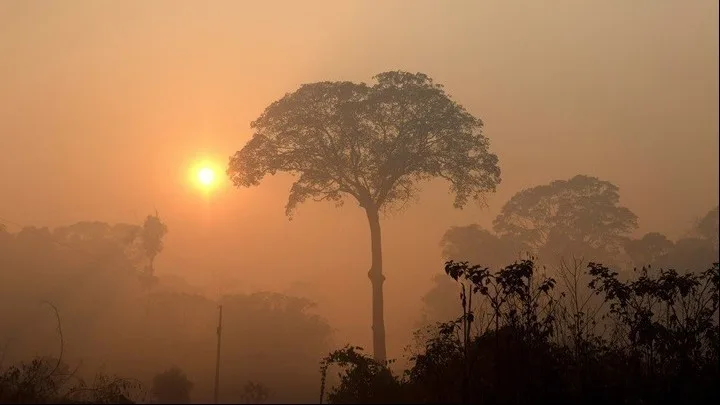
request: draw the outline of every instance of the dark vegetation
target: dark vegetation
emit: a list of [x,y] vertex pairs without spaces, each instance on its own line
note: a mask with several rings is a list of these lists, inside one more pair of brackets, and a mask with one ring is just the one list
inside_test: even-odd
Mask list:
[[[697,271],[718,260],[718,207],[709,211],[683,236],[674,242],[659,232],[650,232],[637,239],[630,236],[637,227],[637,216],[619,203],[619,187],[594,177],[579,175],[565,181],[558,181],[524,190],[514,195],[504,206],[493,222],[493,231],[487,230],[476,224],[449,228],[440,241],[445,259],[482,264],[491,268],[499,268],[526,257],[529,251],[535,257],[538,264],[554,274],[558,274],[562,268],[592,261],[605,264],[623,274],[629,274],[635,267],[672,268],[681,271]],[[426,321],[443,321],[455,315],[455,286],[444,275],[437,275],[432,289],[423,296]]]
[[424,298],[423,326],[416,331],[405,371],[386,359],[380,214],[407,204],[425,179],[440,178],[449,181],[458,208],[493,191],[500,180],[498,161],[481,130],[482,122],[467,112],[426,75],[387,71],[375,77],[377,83],[323,82],[306,85],[269,106],[252,125],[255,133],[251,141],[231,158],[227,174],[238,187],[256,186],[264,176],[286,171],[297,176],[287,204],[287,214],[308,198],[342,203],[348,195],[364,209],[370,226],[373,345],[372,356],[350,344],[323,357],[332,348],[330,325],[312,312],[314,302],[273,292],[228,295],[212,300],[184,282],[161,277],[154,270],[168,228],[155,213],[139,225],[84,222],[53,229],[25,227],[13,233],[0,223],[0,403],[177,403],[210,402],[213,395],[218,305],[223,305],[222,402],[439,403],[665,403],[718,401],[719,327],[718,207],[708,212],[686,235],[674,241],[656,231],[633,239],[639,218],[621,203],[617,185],[583,174],[520,191],[506,203],[488,231],[476,224],[450,228],[441,240],[446,266]]
[[[361,348],[349,346],[328,355],[321,366],[324,379],[331,367],[340,367],[340,384],[328,389],[322,383],[323,399],[331,403],[672,403],[715,402],[719,397],[720,361],[718,236],[718,208],[708,211],[685,236],[674,242],[655,231],[635,240],[628,235],[637,225],[637,216],[619,204],[618,187],[593,177],[577,176],[567,181],[560,181],[518,192],[503,208],[494,222],[494,233],[475,225],[450,228],[440,241],[447,261],[444,274],[435,278],[435,285],[424,297],[426,327],[418,331],[416,344],[410,347],[410,366],[400,372],[365,355]],[[487,263],[486,267],[470,263]]]
[[454,320],[436,325],[412,359],[412,366],[397,376],[384,365],[365,355],[360,348],[348,347],[330,354],[322,365],[323,376],[332,363],[342,368],[341,383],[326,394],[330,403],[675,403],[715,402],[718,398],[719,358],[718,316],[720,271],[717,263],[701,273],[679,273],[673,270],[641,270],[626,279],[601,264],[590,263],[585,271],[565,269],[561,277],[566,281],[565,286],[540,272],[532,259],[517,262],[498,271],[462,262],[448,261],[444,270],[460,292],[461,316]]

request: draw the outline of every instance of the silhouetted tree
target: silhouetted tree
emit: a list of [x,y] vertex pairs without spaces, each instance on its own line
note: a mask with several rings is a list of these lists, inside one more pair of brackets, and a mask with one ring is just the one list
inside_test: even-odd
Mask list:
[[165,404],[186,404],[190,403],[190,394],[194,384],[189,380],[184,372],[179,367],[172,367],[169,369],[156,375],[153,379],[152,392],[158,403]]
[[455,197],[455,207],[462,207],[471,199],[480,199],[484,193],[494,191],[501,178],[497,157],[489,151],[489,140],[481,133],[482,123],[453,100],[426,75],[403,72],[386,72],[375,76],[376,83],[372,85],[343,82],[322,82],[303,85],[296,91],[271,104],[251,125],[255,132],[251,140],[231,158],[227,172],[233,183],[240,188],[257,185],[264,176],[284,172],[298,176],[291,189],[285,212],[289,215],[298,204],[308,199],[333,201],[341,205],[345,196],[351,196],[365,211],[370,225],[372,264],[369,273],[373,294],[373,349],[375,358],[383,362],[386,358],[383,299],[383,283],[380,220],[380,213],[384,210],[405,204],[416,192],[420,181],[438,177],[447,180]]
[[718,209],[716,206],[695,223],[693,227],[686,232],[684,236],[676,241],[671,248],[666,250],[652,263],[644,263],[659,267],[670,268],[685,271],[695,271],[705,267],[707,263],[719,262],[720,258],[720,253],[718,243]]
[[329,403],[338,404],[355,404],[359,403],[368,404],[397,403],[400,398],[400,382],[387,367],[387,365],[371,358],[363,353],[363,348],[347,345],[342,349],[331,352],[321,362],[321,377],[320,404],[325,400],[327,374],[330,366],[334,365],[341,368],[339,386],[327,390],[327,398]]
[[446,260],[463,261],[474,263],[481,263],[491,268],[500,268],[508,263],[519,259],[526,247],[520,243],[506,237],[500,237],[476,224],[464,226],[453,226],[446,231],[441,240],[442,254]]
[[143,224],[142,232],[141,234],[143,247],[146,255],[149,261],[146,273],[151,276],[154,275],[154,261],[156,257],[163,249],[163,238],[167,233],[168,230],[166,224],[163,223],[156,211],[156,215],[148,215]]
[[75,259],[83,261],[83,265],[95,265],[99,262],[107,263],[117,270],[121,269],[129,272],[138,270],[142,262],[142,255],[138,248],[138,239],[143,229],[138,225],[121,223],[113,225],[97,221],[82,221],[71,225],[57,227],[52,232],[52,236],[49,240],[52,244],[53,240],[61,250],[73,250],[77,252],[83,252],[83,254],[75,254]]
[[501,212],[494,221],[494,229],[498,235],[512,238],[524,244],[541,257],[550,256],[580,255],[589,256],[598,261],[610,258],[617,259],[628,233],[637,228],[637,216],[628,209],[619,205],[618,187],[611,183],[591,176],[578,175],[568,180],[557,180],[545,185],[538,186],[523,190],[514,195],[502,208]]
[[673,248],[669,250],[667,254],[661,257],[658,261],[660,266],[667,268],[673,268],[682,271],[693,271],[704,267],[709,263],[718,261],[718,255],[717,251],[712,244],[711,240],[695,237],[686,237],[678,240],[674,243]]
[[702,218],[698,222],[696,226],[697,232],[700,236],[711,241],[717,250],[719,231],[719,224],[720,220],[719,215],[719,209],[717,205],[716,207],[711,210]]
[[641,267],[656,264],[658,260],[668,255],[674,247],[674,243],[661,233],[655,232],[646,233],[641,239],[628,239],[624,245],[625,251],[630,257],[636,267]]
[[11,366],[0,375],[0,403],[49,402],[67,394],[72,377],[68,365],[50,357],[39,357],[29,362]]

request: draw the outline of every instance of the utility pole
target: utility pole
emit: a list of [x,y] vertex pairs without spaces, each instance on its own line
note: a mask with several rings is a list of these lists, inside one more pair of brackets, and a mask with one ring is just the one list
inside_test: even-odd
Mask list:
[[218,405],[219,395],[219,385],[220,363],[221,344],[222,322],[222,305],[219,305],[219,317],[217,331],[217,342],[216,365],[215,375],[214,396],[214,403]]

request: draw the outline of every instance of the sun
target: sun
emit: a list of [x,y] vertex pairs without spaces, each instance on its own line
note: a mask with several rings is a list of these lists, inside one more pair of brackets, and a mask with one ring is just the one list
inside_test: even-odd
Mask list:
[[203,167],[198,170],[197,175],[197,180],[203,185],[207,187],[212,185],[215,181],[215,173],[213,169],[208,167]]
[[204,196],[208,196],[212,193],[224,188],[226,185],[226,180],[222,174],[222,166],[217,163],[219,159],[205,158],[196,160],[187,167],[187,174],[186,181]]

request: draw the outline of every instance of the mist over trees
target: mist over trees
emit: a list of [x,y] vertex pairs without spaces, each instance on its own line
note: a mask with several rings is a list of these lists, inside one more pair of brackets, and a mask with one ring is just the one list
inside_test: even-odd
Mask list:
[[186,404],[190,403],[190,393],[194,384],[188,379],[186,374],[182,370],[177,367],[172,367],[167,370],[154,376],[152,384],[152,393],[159,404]]
[[[443,259],[479,263],[492,269],[502,268],[504,264],[531,257],[542,266],[546,273],[557,276],[565,268],[579,263],[583,266],[591,262],[606,264],[619,270],[623,276],[628,276],[634,268],[670,268],[682,271],[697,271],[719,261],[717,233],[718,215],[717,206],[701,217],[687,235],[674,242],[659,232],[650,232],[636,239],[629,235],[637,227],[638,217],[628,209],[620,205],[620,193],[617,186],[594,177],[579,175],[567,181],[558,181],[520,191],[510,198],[493,222],[494,233],[476,224],[450,227],[440,240]],[[456,293],[451,282],[441,274],[433,278],[433,286],[422,296],[424,322],[448,319],[456,310]]]
[[[484,124],[424,73],[389,71],[373,76],[373,82],[321,81],[303,85],[271,104],[251,124],[252,138],[230,158],[226,173],[235,188],[257,187],[264,178],[281,173],[294,177],[284,212],[290,219],[299,205],[307,200],[359,204],[369,225],[372,350],[337,341],[334,328],[319,312],[319,305],[306,297],[258,289],[211,296],[179,277],[171,278],[160,269],[167,236],[174,232],[157,211],[136,224],[82,221],[53,228],[0,224],[0,403],[209,403],[216,393],[221,402],[368,403],[623,403],[634,404],[718,401],[720,370],[720,279],[717,206],[704,213],[678,239],[640,227],[642,219],[623,203],[618,185],[586,173],[528,187],[508,197],[488,230],[476,223],[451,226],[439,238],[445,265],[436,272],[428,291],[409,290],[407,297],[422,303],[418,325],[403,357],[386,348],[383,252],[381,218],[414,203],[426,182],[444,180],[458,210],[475,201],[481,208],[500,183],[500,161],[484,132]],[[282,278],[263,262],[248,270]],[[361,262],[333,266],[336,272],[356,272]],[[418,275],[410,265],[396,281],[403,284]],[[321,287],[298,283],[294,288],[317,292]],[[314,257],[329,253],[332,246],[309,252]],[[283,246],[272,245],[273,254],[284,255]]]
[[[317,396],[317,361],[332,345],[332,330],[325,320],[313,313],[314,303],[304,298],[269,292],[227,295],[214,301],[198,293],[177,291],[160,276],[147,274],[148,265],[157,254],[168,229],[157,216],[149,216],[144,225],[83,222],[53,229],[26,227],[17,232],[0,231],[0,326],[0,400],[14,402],[13,397],[28,401],[54,402],[60,399],[89,398],[87,385],[99,384],[97,395],[124,395],[134,401],[154,399],[166,403],[210,402],[212,393],[218,303],[224,307],[223,384],[220,389],[223,399],[238,402],[257,397],[279,401],[309,401]],[[58,335],[55,317],[47,302],[57,308],[62,334]],[[46,356],[58,356],[61,349],[62,367],[57,368]],[[36,379],[46,385],[31,385]],[[146,249],[148,238],[154,249]],[[149,275],[155,281],[148,285]]]
[[[605,201],[592,192],[587,203],[561,207],[556,215],[531,215],[518,204],[502,210],[495,224],[513,218],[493,232],[474,224],[449,228],[440,240],[447,265],[424,298],[425,319],[406,355],[407,367],[401,375],[392,362],[380,362],[353,345],[333,351],[332,327],[313,311],[316,304],[305,298],[270,292],[226,295],[215,301],[193,291],[178,291],[160,275],[148,274],[148,266],[159,254],[168,228],[157,215],[148,217],[142,225],[85,221],[55,228],[26,227],[16,232],[0,230],[0,325],[0,341],[4,342],[0,359],[0,398],[3,402],[88,403],[188,403],[209,401],[212,392],[217,308],[222,304],[224,312],[221,397],[237,403],[312,402],[318,398],[331,403],[524,403],[540,401],[660,403],[678,401],[717,401],[720,307],[716,207],[703,216],[676,242],[655,231],[635,239],[623,232],[639,220],[619,205],[618,190],[608,183],[584,175],[580,183],[602,185],[590,189],[613,190]],[[625,220],[624,224],[603,227],[616,232],[594,236],[597,227],[583,215],[597,205]],[[574,230],[565,238],[528,239],[550,221]],[[527,255],[547,251],[549,245],[556,252],[583,252],[582,260],[574,256],[541,265]],[[594,261],[592,254],[629,261],[629,265],[611,267]],[[580,192],[560,195],[575,203]]]
[[155,258],[163,251],[163,238],[168,231],[167,227],[160,219],[157,213],[154,216],[150,215],[147,217],[143,224],[141,235],[143,246],[148,262],[145,272],[150,276],[153,276],[155,271],[154,264]]
[[619,205],[619,188],[613,184],[590,176],[578,175],[568,180],[556,180],[547,185],[536,186],[519,192],[503,205],[501,212],[493,223],[493,228],[498,235],[515,241],[528,250],[548,261],[571,254],[591,257],[604,262],[619,255],[624,240],[630,232],[637,228],[637,216],[625,207]]

